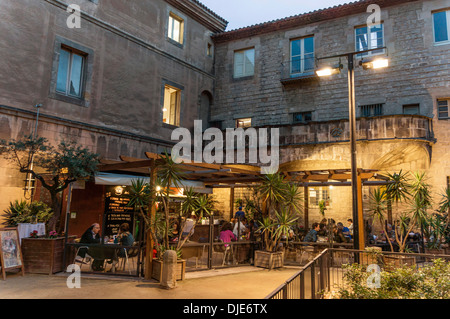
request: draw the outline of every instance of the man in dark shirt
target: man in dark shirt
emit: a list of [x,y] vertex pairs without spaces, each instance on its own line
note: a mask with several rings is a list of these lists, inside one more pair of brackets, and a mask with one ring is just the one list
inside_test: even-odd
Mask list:
[[317,236],[318,232],[320,229],[320,224],[316,222],[317,223],[313,223],[312,228],[305,237],[303,241],[306,242],[317,242]]
[[236,212],[235,217],[237,219],[241,221],[244,219],[245,219],[245,213],[246,212],[242,211],[242,207],[239,207],[239,210]]

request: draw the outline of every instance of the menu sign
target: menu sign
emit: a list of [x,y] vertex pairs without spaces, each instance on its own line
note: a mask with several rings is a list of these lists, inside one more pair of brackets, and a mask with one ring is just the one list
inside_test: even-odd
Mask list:
[[122,223],[128,223],[132,230],[134,219],[134,208],[130,206],[127,206],[130,200],[127,195],[129,194],[129,187],[125,186],[109,186],[106,188],[105,201],[105,224],[104,235],[110,237],[117,234]]

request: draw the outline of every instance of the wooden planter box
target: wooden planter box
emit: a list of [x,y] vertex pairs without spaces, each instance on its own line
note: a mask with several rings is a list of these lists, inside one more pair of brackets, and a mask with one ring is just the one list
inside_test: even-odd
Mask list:
[[283,267],[284,263],[284,252],[268,252],[259,250],[255,252],[254,265],[255,267],[259,267],[271,269]]
[[416,261],[415,257],[396,256],[390,255],[392,256],[386,255],[383,257],[385,265],[386,270],[394,270],[398,268],[400,268],[404,266],[414,266],[416,265]]
[[[158,259],[153,259],[152,264],[152,278],[158,280],[160,283],[162,279],[163,267],[163,261]],[[183,260],[177,260],[176,280],[184,280],[185,278],[186,264],[186,260],[182,259]]]
[[[383,260],[383,255],[377,255],[373,253],[367,252],[365,252],[360,254],[360,263],[361,265],[365,265],[378,264],[376,265],[382,264]],[[377,251],[378,253],[382,253],[382,248],[380,247],[372,247],[372,249]]]
[[[436,255],[446,255],[446,253],[445,249],[433,249],[425,248],[425,254]],[[426,257],[426,261],[430,261],[429,262],[433,261],[433,260],[438,258],[439,257],[434,258],[428,257]]]
[[64,246],[65,238],[61,237],[62,238],[49,239],[45,238],[23,238],[21,247],[22,251],[24,265],[26,273],[47,274],[51,275],[64,270],[63,262]]

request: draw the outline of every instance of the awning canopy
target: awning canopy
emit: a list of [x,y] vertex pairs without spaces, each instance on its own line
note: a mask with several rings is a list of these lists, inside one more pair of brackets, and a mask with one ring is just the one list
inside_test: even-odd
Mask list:
[[[236,187],[253,187],[261,182],[263,175],[260,167],[246,164],[219,164],[199,163],[191,161],[186,161],[178,165],[183,172],[186,185],[190,183],[199,183],[206,189]],[[351,169],[331,169],[309,170],[302,170],[297,167],[290,167],[289,163],[285,163],[280,166],[280,172],[285,175],[286,181],[297,184],[299,186],[325,186],[329,185],[344,186],[350,186],[352,177],[351,174]],[[147,159],[135,158],[124,156],[120,156],[121,161],[102,160],[99,166],[99,171],[105,173],[113,173],[118,172],[126,174],[148,174],[152,164],[161,160],[161,155],[153,153],[145,152]],[[370,169],[358,169],[357,173],[363,185],[371,186],[384,185],[388,183],[388,178],[378,173],[378,170]]]
[[[150,181],[150,177],[124,174],[107,173],[103,172],[99,172],[95,177],[95,184],[100,185],[109,185],[114,186],[118,185],[125,186],[131,186],[133,180],[135,181],[140,179],[147,183],[151,182]],[[213,192],[211,188],[206,188],[203,182],[197,181],[183,180],[179,183],[182,188],[187,188],[191,187],[195,189],[196,192],[201,193],[205,193],[209,194]],[[173,184],[172,187],[176,187]]]

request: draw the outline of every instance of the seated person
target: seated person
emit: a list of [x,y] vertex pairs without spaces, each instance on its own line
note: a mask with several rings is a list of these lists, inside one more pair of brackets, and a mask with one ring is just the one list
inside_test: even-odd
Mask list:
[[[236,241],[237,239],[233,232],[232,231],[232,224],[230,223],[226,223],[222,228],[221,232],[220,233],[220,238],[224,243],[228,243],[232,241]],[[225,245],[225,247],[228,247],[230,245]]]
[[[91,244],[99,244],[101,240],[99,232],[100,232],[100,226],[98,223],[94,223],[84,232],[80,240],[80,243]],[[104,260],[100,259],[95,259],[92,263],[92,269],[98,271],[104,270],[103,269]],[[80,249],[78,255],[82,257],[83,258],[85,257],[87,252],[88,252],[88,249]]]
[[334,242],[339,243],[347,243],[348,241],[343,232],[343,228],[341,225],[340,227],[338,222],[338,225],[333,227],[333,232],[334,238],[333,236]]
[[182,237],[184,238],[192,236],[194,233],[194,226],[196,222],[196,215],[194,214],[190,216],[192,217],[191,218],[187,218],[184,224],[182,231]]
[[306,242],[317,242],[317,239],[318,233],[320,229],[320,224],[316,222],[317,223],[313,223],[312,228],[305,237],[303,241]]
[[238,238],[243,235],[247,233],[247,228],[243,222],[241,221],[236,221],[236,222],[233,229],[233,234]]
[[[127,246],[133,246],[134,242],[134,238],[132,234],[130,233],[129,228],[130,228],[128,223],[122,223],[119,228],[119,232],[116,238],[115,242],[119,243],[120,245]],[[119,250],[118,255],[120,257],[125,257],[125,248]],[[129,249],[128,247],[127,252]]]

